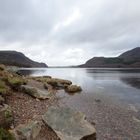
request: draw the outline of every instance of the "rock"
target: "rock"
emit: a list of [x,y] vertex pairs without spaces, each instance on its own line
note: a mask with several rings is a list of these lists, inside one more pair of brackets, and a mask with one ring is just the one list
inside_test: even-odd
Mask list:
[[65,91],[69,93],[73,93],[82,91],[82,88],[80,86],[74,85],[69,85],[71,86],[67,86],[65,90]]
[[44,86],[44,87],[47,91],[49,88],[48,84],[45,83]]
[[40,122],[36,121],[31,121],[26,124],[21,124],[14,129],[12,133],[15,135],[16,139],[17,140],[33,140],[38,136],[41,129],[42,124]]
[[135,122],[140,123],[140,119],[139,119],[134,116],[132,117]]
[[47,84],[51,85],[53,88],[58,89],[64,89],[65,87],[65,85],[70,85],[73,83],[71,81],[62,79],[55,78],[51,78],[46,80]]
[[48,79],[47,83],[48,82],[52,81],[53,83],[53,81],[64,85],[64,84],[71,85],[73,83],[71,81],[63,79],[55,78],[51,78],[50,81]]
[[10,106],[9,106],[5,104],[3,105],[5,106],[0,107],[0,127],[6,128],[10,128],[10,127],[13,123],[14,119],[13,118],[13,114],[11,109]]
[[96,140],[96,131],[94,127],[89,123],[85,120],[85,115],[83,113],[74,111],[72,109],[63,107],[50,107],[47,112],[42,116],[43,120],[47,125],[53,129],[53,130],[61,140]]
[[25,79],[20,76],[16,77],[10,78],[8,80],[9,85],[15,90],[19,90],[19,89],[21,85],[25,85],[27,83],[26,79]]
[[49,76],[41,76],[43,77],[39,76],[37,77],[28,77],[29,80],[32,80],[30,79],[43,83],[44,84],[44,88],[48,90],[49,89],[54,89],[59,90],[60,89],[64,89],[68,86],[72,84],[72,82],[68,80],[56,78],[53,78]]
[[5,100],[0,94],[0,104],[2,104],[6,101]]
[[41,99],[50,99],[52,95],[51,94],[51,93],[41,90],[38,89],[34,87],[27,85],[22,85],[21,88],[21,90],[27,94],[28,94],[36,98]]
[[99,99],[95,99],[95,102],[100,103],[102,101]]
[[2,71],[6,69],[5,65],[1,64],[0,65],[0,71]]

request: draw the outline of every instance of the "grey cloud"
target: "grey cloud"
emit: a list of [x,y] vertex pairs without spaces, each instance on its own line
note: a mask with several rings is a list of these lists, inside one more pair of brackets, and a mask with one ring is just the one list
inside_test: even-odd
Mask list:
[[139,42],[140,30],[139,26],[140,24],[140,4],[139,0],[117,0],[105,0],[107,1],[99,0],[66,0],[23,0],[13,0],[15,1],[7,0],[0,0],[0,49],[14,49],[23,52],[33,59],[39,61],[43,61],[51,65],[66,65],[80,63],[84,62],[91,57],[104,55],[107,56],[116,56],[122,52],[128,49],[139,46]]

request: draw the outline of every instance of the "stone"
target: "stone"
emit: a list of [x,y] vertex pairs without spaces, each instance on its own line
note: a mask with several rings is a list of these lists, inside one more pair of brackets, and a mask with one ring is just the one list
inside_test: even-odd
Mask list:
[[[69,80],[61,79],[57,78],[53,78],[50,80],[55,81],[57,81],[55,82],[65,85],[63,84],[71,85],[73,83]],[[48,80],[47,82],[49,82]]]
[[100,103],[102,101],[99,99],[95,99],[95,102]]
[[10,106],[9,106],[5,104],[3,105],[5,106],[1,106],[0,109],[0,127],[5,128],[10,128],[10,127],[13,123],[14,120],[12,111]]
[[20,76],[16,77],[16,76],[8,79],[8,83],[11,87],[11,88],[15,90],[19,90],[21,85],[25,85],[27,82],[25,78],[24,80],[24,78]]
[[1,64],[0,65],[0,71],[2,71],[6,69],[5,65]]
[[2,104],[6,101],[5,100],[0,94],[0,104]]
[[36,98],[41,99],[50,99],[52,97],[51,93],[48,92],[45,90],[46,91],[38,89],[34,87],[27,85],[22,85],[21,88],[21,90],[27,94],[28,94]]
[[16,139],[17,140],[34,140],[39,134],[41,130],[42,123],[37,121],[31,121],[26,124],[21,124],[14,129],[12,133],[15,135]]
[[73,93],[82,91],[82,88],[80,86],[74,85],[69,85],[71,86],[67,86],[65,90],[65,91],[69,93]]
[[50,107],[47,112],[42,116],[43,120],[48,126],[52,128],[52,129],[57,135],[61,140],[96,140],[96,131],[94,127],[86,120],[85,119],[85,115],[83,113],[75,111],[69,108],[61,107]]
[[65,85],[70,85],[73,83],[71,81],[62,79],[55,78],[51,78],[46,81],[46,82],[54,88],[59,89],[64,89]]

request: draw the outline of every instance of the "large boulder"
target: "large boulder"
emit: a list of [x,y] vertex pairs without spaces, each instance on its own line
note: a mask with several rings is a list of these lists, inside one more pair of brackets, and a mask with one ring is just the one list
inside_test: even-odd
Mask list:
[[17,140],[34,140],[39,134],[41,129],[42,123],[37,121],[31,121],[26,124],[21,124],[15,128],[16,129],[12,131],[12,133],[16,139]]
[[96,131],[94,127],[88,122],[85,120],[85,116],[84,114],[80,112],[74,111],[72,109],[63,107],[50,107],[47,112],[43,115],[43,120],[47,125],[53,129],[53,130],[61,140],[96,140]]
[[5,106],[1,106],[0,109],[0,127],[4,128],[8,128],[12,125],[14,120],[12,111],[10,107],[11,106],[9,106],[5,104],[3,105]]
[[52,93],[50,93],[45,90],[41,90],[37,88],[27,85],[22,85],[21,88],[21,90],[27,94],[28,94],[34,97],[34,98],[43,99],[50,99],[52,95],[50,94]]

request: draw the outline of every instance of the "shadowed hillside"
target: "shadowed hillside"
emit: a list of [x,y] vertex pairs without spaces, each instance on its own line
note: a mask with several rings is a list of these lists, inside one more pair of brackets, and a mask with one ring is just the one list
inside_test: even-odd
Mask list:
[[42,63],[36,62],[30,59],[23,54],[19,52],[13,51],[0,51],[0,64],[3,64],[12,66],[27,67],[46,67],[48,66],[44,63]]
[[108,58],[102,57],[94,57],[86,62],[85,64],[78,66],[81,67],[115,67],[113,68],[118,67],[116,68],[123,67],[140,67],[140,47],[136,47],[138,48],[135,48],[126,52],[125,52],[117,57]]

